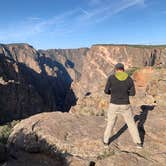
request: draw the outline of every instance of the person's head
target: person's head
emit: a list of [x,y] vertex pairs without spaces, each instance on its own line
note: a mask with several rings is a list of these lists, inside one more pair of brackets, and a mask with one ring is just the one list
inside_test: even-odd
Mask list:
[[117,63],[115,66],[115,71],[124,71],[124,64],[120,63]]

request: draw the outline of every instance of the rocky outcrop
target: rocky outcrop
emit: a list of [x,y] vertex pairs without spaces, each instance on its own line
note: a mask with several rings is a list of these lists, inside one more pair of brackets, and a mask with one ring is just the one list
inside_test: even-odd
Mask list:
[[[138,122],[141,137],[144,143],[144,149],[138,150],[132,142],[131,137],[128,132],[127,127],[121,119],[119,119],[114,130],[114,135],[112,138],[112,142],[108,148],[104,148],[102,141],[104,129],[106,124],[103,117],[99,116],[78,116],[73,114],[56,112],[50,113],[43,113],[32,117],[22,121],[14,127],[13,131],[8,140],[8,146],[10,150],[10,154],[21,160],[21,157],[19,151],[21,150],[33,156],[38,155],[47,155],[48,157],[54,156],[54,158],[59,157],[63,160],[65,160],[67,165],[77,166],[78,164],[83,165],[88,165],[88,163],[93,162],[98,166],[109,165],[126,165],[130,166],[137,165],[165,165],[165,155],[166,146],[165,142],[166,136],[164,131],[165,129],[165,110],[157,107],[143,105],[137,112],[138,115],[135,118]],[[7,164],[11,164],[12,158]]]
[[[48,145],[51,145],[54,150],[67,152],[75,156],[89,157],[93,157],[100,154],[104,149],[101,145],[102,144],[101,140],[95,140],[100,137],[103,130],[104,123],[104,119],[99,117],[88,117],[84,116],[80,117],[67,113],[53,112],[55,113],[44,113],[22,121],[20,124],[14,127],[14,131],[11,135],[9,139],[9,143],[14,143],[18,148],[24,149],[28,152],[42,152],[50,150]],[[99,127],[93,127],[99,125]],[[29,135],[29,138],[26,136]]]

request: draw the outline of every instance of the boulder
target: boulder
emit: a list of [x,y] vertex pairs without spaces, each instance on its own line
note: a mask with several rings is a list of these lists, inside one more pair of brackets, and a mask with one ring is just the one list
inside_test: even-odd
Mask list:
[[94,116],[90,117],[83,116],[81,117],[66,113],[56,112],[50,113],[45,113],[37,115],[22,121],[14,127],[13,132],[9,138],[9,143],[14,143],[18,147],[25,150],[25,151],[33,153],[45,151],[49,151],[51,146],[52,150],[66,152],[75,156],[86,157],[95,157],[102,153],[104,149],[102,145],[102,135],[104,131],[104,118]]

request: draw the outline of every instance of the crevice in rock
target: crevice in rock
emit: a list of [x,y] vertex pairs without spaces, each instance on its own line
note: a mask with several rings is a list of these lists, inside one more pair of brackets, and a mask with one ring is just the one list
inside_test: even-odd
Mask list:
[[137,155],[137,156],[146,160],[149,160],[147,158],[138,153],[129,151],[121,150],[122,153],[132,154]]
[[157,163],[159,162],[153,159],[146,158],[146,157],[136,152],[134,152],[122,150],[121,153],[133,154],[134,155],[138,156],[138,157],[151,162],[155,162]]
[[32,131],[34,131],[35,127],[39,124],[40,120],[39,120],[33,124],[32,127]]

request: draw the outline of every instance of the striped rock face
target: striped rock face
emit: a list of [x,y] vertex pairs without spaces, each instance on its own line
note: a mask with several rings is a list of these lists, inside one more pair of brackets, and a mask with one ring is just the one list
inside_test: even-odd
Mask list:
[[[103,92],[108,76],[113,73],[114,65],[119,62],[125,63],[125,69],[129,71],[134,69],[134,68],[138,70],[147,66],[147,68],[142,74],[137,74],[137,82],[138,87],[142,86],[144,87],[149,81],[152,73],[151,68],[166,68],[166,47],[148,47],[144,46],[140,47],[139,46],[109,45],[96,45],[91,47],[87,54],[88,55],[84,58],[82,74],[81,75],[80,81],[74,82],[72,86],[75,93],[78,98],[77,105],[71,109],[71,112],[84,112],[92,114],[102,114],[107,107],[107,101],[110,99]],[[143,88],[144,92],[145,95],[145,88]],[[100,103],[104,103],[104,106]]]
[[88,92],[96,92],[107,78],[110,73],[112,73],[115,64],[119,62],[124,63],[125,67],[125,69],[129,69],[133,67],[140,68],[144,67],[145,66],[153,66],[165,68],[166,66],[166,48],[164,47],[159,47],[155,48],[151,47],[145,47],[129,46],[107,45],[108,46],[100,45],[95,45],[97,46],[92,46],[88,52],[86,57],[84,59],[82,74],[81,78],[76,88],[76,93],[79,97],[83,96]]

